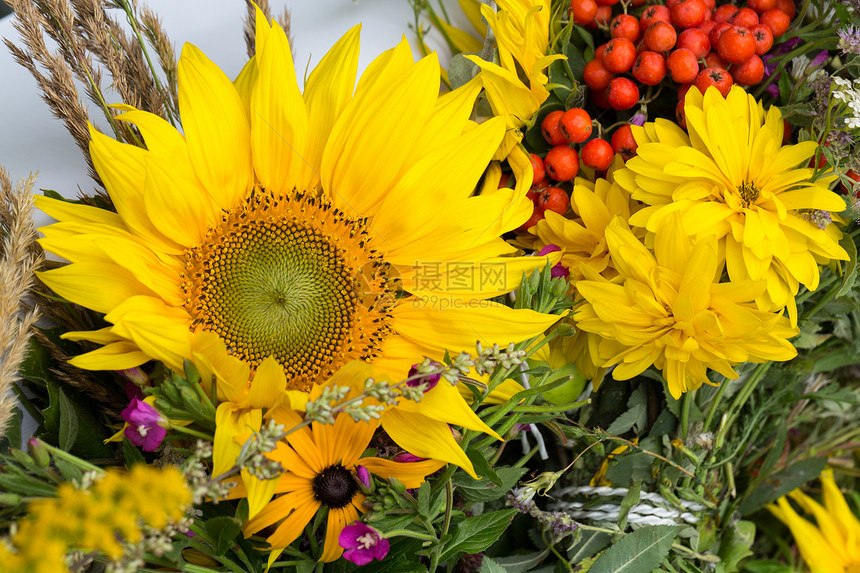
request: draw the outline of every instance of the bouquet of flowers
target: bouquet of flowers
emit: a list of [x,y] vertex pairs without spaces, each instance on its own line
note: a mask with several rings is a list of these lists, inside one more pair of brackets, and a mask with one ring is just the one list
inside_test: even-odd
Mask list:
[[[0,369],[0,572],[151,571],[312,571],[649,572],[860,572],[860,423],[860,289],[856,286],[860,177],[860,6],[849,0],[748,0],[746,6],[708,0],[412,0],[411,34],[358,72],[360,25],[348,31],[299,82],[293,60],[289,14],[273,19],[268,2],[249,2],[245,28],[248,60],[237,77],[229,77],[197,47],[185,43],[178,58],[156,14],[132,0],[13,0],[17,38],[5,44],[35,79],[51,112],[65,123],[91,169],[76,199],[0,171],[2,338]],[[21,432],[25,413],[38,424],[33,436]],[[34,208],[55,220],[36,230]]]

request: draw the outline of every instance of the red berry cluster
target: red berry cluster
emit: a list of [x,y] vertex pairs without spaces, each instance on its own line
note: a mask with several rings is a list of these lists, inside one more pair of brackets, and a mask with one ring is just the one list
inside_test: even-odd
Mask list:
[[794,0],[747,0],[747,8],[728,4],[716,7],[716,0],[666,0],[665,4],[650,5],[642,9],[638,18],[626,12],[629,8],[644,4],[645,0],[635,0],[624,7],[624,12],[612,17],[612,7],[620,0],[570,0],[570,14],[574,23],[596,28],[607,28],[612,39],[596,48],[594,59],[585,65],[583,81],[590,89],[592,100],[597,107],[624,110],[632,108],[639,100],[639,85],[655,86],[668,77],[680,86],[679,101],[690,86],[695,85],[703,92],[712,84],[726,95],[733,84],[754,85],[763,79],[765,70],[761,57],[769,51],[775,38],[785,34],[795,13]]
[[[564,215],[569,206],[569,193],[559,185],[572,180],[578,175],[581,164],[598,171],[604,171],[609,168],[615,153],[621,153],[625,160],[635,155],[636,144],[629,125],[625,125],[616,130],[611,139],[611,143],[599,137],[592,138],[592,119],[588,112],[581,108],[572,108],[565,111],[555,110],[546,115],[541,123],[541,134],[552,147],[543,158],[534,153],[530,154],[533,171],[533,185],[527,195],[534,203],[533,215],[519,230],[525,230],[544,218],[545,211],[549,210]],[[584,143],[578,153],[572,144]]]

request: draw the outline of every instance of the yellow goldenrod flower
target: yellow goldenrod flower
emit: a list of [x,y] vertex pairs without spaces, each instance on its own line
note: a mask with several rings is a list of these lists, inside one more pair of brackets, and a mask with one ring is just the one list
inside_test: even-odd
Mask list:
[[504,120],[496,117],[476,127],[468,120],[480,85],[439,95],[439,66],[434,54],[415,63],[406,41],[375,59],[355,86],[359,41],[357,27],[346,34],[310,74],[303,94],[298,87],[286,35],[258,12],[256,53],[234,83],[195,47],[186,44],[179,62],[179,97],[184,135],[154,115],[125,106],[119,119],[136,125],[148,149],[123,144],[92,130],[92,160],[118,212],[41,198],[38,205],[61,222],[44,228],[43,246],[72,263],[40,275],[60,296],[104,314],[109,326],[97,331],[69,333],[65,337],[93,341],[103,346],[70,361],[83,369],[125,369],[156,358],[177,371],[191,354],[195,332],[214,332],[224,343],[225,351],[256,370],[270,356],[283,368],[289,390],[305,390],[326,380],[350,360],[364,360],[396,379],[425,356],[441,360],[445,351],[523,340],[544,331],[557,317],[495,304],[488,299],[516,288],[523,272],[545,265],[547,258],[500,258],[516,251],[499,236],[521,224],[528,215],[510,205],[522,199],[525,189],[474,196],[475,187],[504,135]]
[[801,555],[812,573],[857,573],[860,569],[860,522],[849,508],[844,497],[835,483],[832,470],[827,469],[820,476],[823,493],[823,506],[798,489],[790,493],[788,497],[795,501],[805,512],[814,516],[815,523],[806,520],[797,513],[785,496],[766,508],[790,529]]
[[709,382],[705,370],[710,368],[729,378],[738,378],[733,366],[746,361],[790,360],[797,354],[788,339],[798,332],[783,315],[759,310],[753,302],[766,287],[764,281],[737,281],[718,283],[721,270],[716,239],[711,235],[694,242],[688,237],[679,213],[663,219],[656,229],[653,254],[640,242],[622,219],[616,217],[606,230],[607,247],[619,276],[610,281],[583,263],[580,267],[587,279],[577,282],[576,288],[585,300],[574,316],[580,329],[599,335],[597,354],[602,366],[614,366],[613,377],[617,380],[625,380],[637,375],[653,364],[662,371],[670,392],[677,399],[683,393]]
[[12,542],[13,552],[0,543],[0,569],[7,571],[42,573],[68,571],[63,562],[64,553],[72,550],[99,551],[113,560],[119,560],[123,554],[123,543],[137,543],[142,537],[141,527],[145,525],[159,530],[183,517],[192,499],[182,474],[177,468],[170,466],[159,469],[139,463],[129,471],[108,470],[87,490],[78,489],[69,483],[63,483],[57,488],[56,497],[37,500],[29,505],[27,517],[21,522]]
[[848,260],[847,252],[838,244],[842,232],[833,224],[825,224],[833,213],[846,209],[843,199],[827,188],[836,175],[811,181],[814,170],[806,167],[818,144],[808,141],[792,145],[782,145],[783,123],[779,109],[774,106],[767,110],[741,87],[735,86],[724,99],[716,89],[709,89],[704,96],[697,90],[688,90],[685,102],[687,133],[673,122],[659,119],[642,127],[633,126],[633,133],[638,145],[637,156],[627,162],[626,169],[616,174],[616,180],[637,199],[649,205],[631,217],[630,224],[655,231],[663,219],[676,212],[681,214],[685,233],[695,237],[715,235],[731,281],[765,280],[768,287],[755,298],[760,310],[773,310],[788,307],[792,323],[796,322],[795,296],[799,283],[814,291],[819,283],[818,263],[833,259]]

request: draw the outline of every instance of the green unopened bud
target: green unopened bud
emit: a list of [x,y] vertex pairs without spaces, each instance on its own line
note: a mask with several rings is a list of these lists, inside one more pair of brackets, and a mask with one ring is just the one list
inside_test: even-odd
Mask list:
[[399,494],[404,494],[407,488],[405,486],[401,481],[394,477],[389,477],[389,485],[391,489],[395,492]]
[[12,493],[0,493],[0,506],[15,506],[19,505],[23,501],[20,495]]
[[32,438],[27,441],[28,452],[37,465],[43,468],[49,466],[51,462],[50,454],[47,448],[46,449],[39,439]]

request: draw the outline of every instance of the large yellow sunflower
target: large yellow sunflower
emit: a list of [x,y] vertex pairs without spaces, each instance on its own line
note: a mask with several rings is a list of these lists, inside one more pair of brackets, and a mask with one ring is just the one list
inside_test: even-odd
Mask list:
[[797,320],[794,299],[800,282],[812,291],[817,288],[819,280],[818,263],[833,259],[848,260],[847,252],[838,244],[842,234],[835,224],[815,224],[812,220],[830,220],[831,213],[845,210],[845,202],[828,188],[833,176],[811,181],[814,170],[806,167],[818,144],[811,141],[782,146],[783,123],[779,109],[774,106],[767,110],[741,87],[734,87],[724,99],[716,89],[709,89],[704,96],[697,90],[688,90],[685,102],[687,133],[670,121],[659,119],[642,127],[632,126],[638,152],[615,177],[636,199],[650,205],[630,217],[631,225],[646,227],[653,232],[664,218],[675,211],[682,214],[685,231],[692,236],[716,235],[731,280],[766,280],[767,288],[755,300],[761,309],[770,311],[787,306],[793,322]]
[[738,378],[733,366],[745,361],[758,362],[792,359],[797,353],[788,340],[798,332],[783,315],[759,310],[752,301],[766,288],[764,281],[737,281],[718,283],[721,270],[716,241],[712,234],[694,243],[688,238],[680,214],[662,219],[656,231],[653,254],[639,241],[623,220],[616,218],[606,230],[607,245],[618,276],[610,281],[584,264],[579,265],[587,279],[578,282],[576,288],[585,299],[574,316],[580,329],[600,336],[597,351],[599,366],[614,366],[613,379],[624,380],[636,376],[652,365],[662,370],[671,395],[676,398],[708,381],[705,369],[710,368],[729,378]]
[[805,512],[814,515],[817,525],[801,517],[791,505],[786,497],[780,498],[777,503],[766,506],[768,510],[789,527],[802,556],[812,573],[857,573],[860,569],[860,521],[851,511],[843,495],[834,481],[832,469],[823,471],[820,477],[823,491],[823,506],[798,489],[790,493],[789,497],[797,503]]
[[258,10],[256,54],[233,83],[194,46],[185,45],[178,66],[180,106],[184,135],[156,116],[125,106],[119,118],[139,128],[147,149],[123,144],[92,130],[91,156],[117,212],[40,197],[38,205],[60,222],[44,228],[43,247],[72,262],[40,276],[61,297],[104,314],[109,326],[95,331],[68,333],[67,338],[90,340],[104,346],[71,361],[85,369],[125,369],[154,358],[177,370],[192,353],[192,336],[201,330],[219,335],[228,353],[256,369],[270,355],[284,368],[288,390],[305,390],[326,380],[349,360],[363,360],[398,379],[425,356],[441,359],[445,350],[473,349],[476,340],[488,344],[522,340],[544,331],[557,317],[501,306],[486,299],[514,289],[523,272],[546,264],[547,258],[499,258],[514,251],[499,235],[523,223],[523,211],[509,208],[524,191],[504,190],[485,197],[472,192],[504,135],[504,118],[495,118],[478,126],[468,120],[479,86],[475,85],[438,97],[439,67],[434,54],[415,63],[406,41],[375,59],[355,86],[359,41],[357,26],[345,35],[309,75],[303,94],[298,87],[286,35],[277,24],[271,27]]

